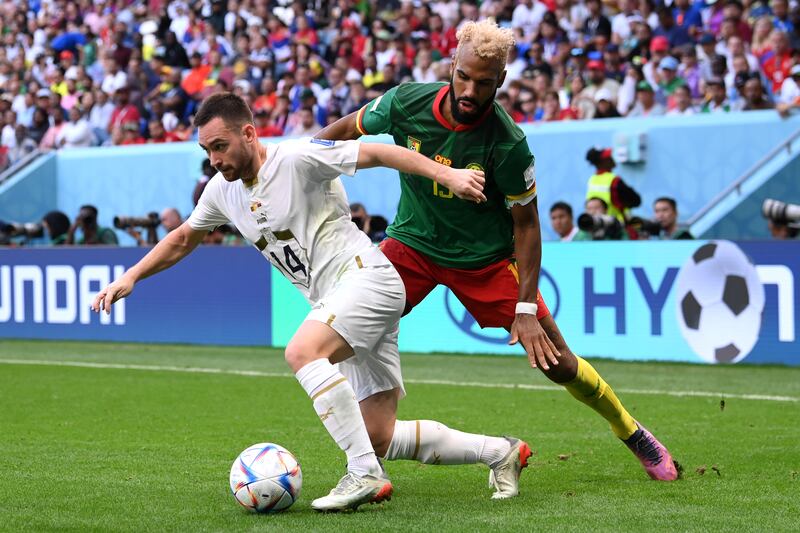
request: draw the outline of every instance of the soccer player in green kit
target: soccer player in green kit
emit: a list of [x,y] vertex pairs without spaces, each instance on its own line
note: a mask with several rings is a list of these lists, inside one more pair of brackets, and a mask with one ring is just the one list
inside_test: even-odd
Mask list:
[[[419,176],[401,174],[401,196],[396,217],[380,247],[401,275],[406,289],[407,313],[438,284],[448,286],[482,327],[503,327],[511,332],[510,344],[521,343],[532,365],[608,421],[613,433],[631,449],[651,478],[666,481],[677,479],[679,473],[668,450],[627,412],[611,388],[590,364],[571,352],[537,289],[541,260],[541,233],[537,209],[534,161],[524,134],[493,97],[504,81],[507,53],[515,44],[511,31],[486,20],[466,23],[458,33],[458,45],[451,68],[451,83],[409,83],[393,88],[358,111],[340,119],[316,135],[325,139],[356,139],[363,135],[390,133],[396,143],[452,167],[484,170],[486,202],[476,203],[460,200],[447,190]],[[393,420],[397,403],[388,390],[385,398],[360,404],[366,421],[386,416]],[[416,440],[425,439],[418,426]]]

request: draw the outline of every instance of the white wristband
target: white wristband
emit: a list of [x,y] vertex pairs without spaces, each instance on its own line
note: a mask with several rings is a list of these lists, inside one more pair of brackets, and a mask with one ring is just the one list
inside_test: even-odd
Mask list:
[[538,307],[536,303],[518,302],[515,309],[516,314],[524,314],[537,315]]

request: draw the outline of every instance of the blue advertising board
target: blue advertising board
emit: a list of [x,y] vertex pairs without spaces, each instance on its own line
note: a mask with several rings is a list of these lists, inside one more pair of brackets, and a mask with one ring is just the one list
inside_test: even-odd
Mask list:
[[[626,360],[659,360],[663,361],[777,363],[800,365],[800,347],[795,336],[798,326],[796,302],[800,301],[796,280],[800,275],[800,242],[781,243],[769,242],[686,241],[654,242],[617,242],[545,243],[540,290],[571,349],[577,354]],[[508,346],[508,333],[502,329],[481,329],[449,290],[439,286],[400,323],[400,346],[402,351],[522,354],[520,346]]]
[[110,315],[91,313],[90,305],[97,291],[138,261],[149,250],[144,248],[64,248],[0,249],[0,338],[100,340],[238,345],[263,345],[271,343],[270,298],[270,267],[253,248],[201,247],[175,266],[137,284],[131,297],[116,303]]
[[[800,365],[800,345],[797,341],[800,262],[800,242],[653,241],[641,242],[544,243],[540,289],[567,342],[576,354],[617,359],[721,363],[774,363]],[[0,338],[77,339],[241,345],[285,346],[310,309],[300,293],[251,248],[201,247],[178,265],[138,284],[134,293],[108,317],[89,313],[89,303],[98,289],[138,260],[146,249],[0,249]],[[409,352],[479,353],[524,355],[520,346],[508,346],[508,333],[502,329],[481,329],[449,290],[439,286],[400,323],[400,350]]]

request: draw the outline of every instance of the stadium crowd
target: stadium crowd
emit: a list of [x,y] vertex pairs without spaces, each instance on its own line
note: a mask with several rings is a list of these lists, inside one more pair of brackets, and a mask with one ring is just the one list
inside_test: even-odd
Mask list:
[[514,30],[518,44],[508,61],[506,79],[496,97],[517,122],[531,122],[723,112],[774,108],[785,114],[800,97],[800,9],[786,0],[671,0],[667,5],[649,0],[594,0],[378,1],[182,0],[5,0],[0,6],[3,31],[0,52],[0,107],[2,158],[14,162],[37,147],[48,149],[75,146],[163,143],[191,138],[191,116],[204,96],[227,89],[243,96],[253,107],[261,136],[308,135],[403,81],[447,81],[458,26],[465,21],[491,17]]

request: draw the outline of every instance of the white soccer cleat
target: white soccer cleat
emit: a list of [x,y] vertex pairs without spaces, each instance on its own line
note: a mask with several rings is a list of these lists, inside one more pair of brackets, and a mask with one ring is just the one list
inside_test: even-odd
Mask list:
[[496,492],[492,495],[492,499],[505,499],[514,497],[519,494],[519,479],[522,469],[528,466],[527,460],[532,454],[529,445],[525,442],[515,438],[504,437],[510,442],[510,449],[506,456],[490,470],[489,479],[489,486],[495,488]]
[[328,495],[314,500],[311,505],[312,509],[323,512],[331,512],[355,510],[361,505],[367,503],[377,503],[390,500],[393,490],[392,485],[388,478],[369,475],[361,476],[348,472],[331,491]]

